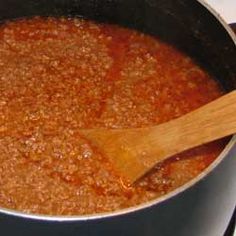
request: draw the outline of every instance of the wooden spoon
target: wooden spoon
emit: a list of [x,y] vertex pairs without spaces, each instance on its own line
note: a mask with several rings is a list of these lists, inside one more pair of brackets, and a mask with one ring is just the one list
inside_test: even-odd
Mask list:
[[158,163],[163,161],[172,156],[179,153],[192,148],[229,135],[236,133],[236,89],[234,91],[200,108],[181,117],[160,125],[146,128],[124,129],[118,130],[114,129],[101,129],[81,130],[81,134],[90,140],[109,158],[123,177],[125,177],[129,184],[131,184],[141,177],[151,169]]

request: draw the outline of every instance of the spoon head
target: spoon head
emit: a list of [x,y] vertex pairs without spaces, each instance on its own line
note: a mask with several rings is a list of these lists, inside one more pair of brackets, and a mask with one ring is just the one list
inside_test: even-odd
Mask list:
[[[144,161],[148,159],[145,156],[145,151],[138,151],[140,150],[139,146],[136,146],[135,137],[140,136],[146,135],[144,129],[134,129],[120,130],[98,129],[92,129],[88,130],[81,130],[80,132],[83,136],[91,141],[111,162],[115,167],[119,174],[128,186],[133,183],[142,176],[146,173],[147,168]],[[144,160],[143,162],[138,159],[138,156]]]

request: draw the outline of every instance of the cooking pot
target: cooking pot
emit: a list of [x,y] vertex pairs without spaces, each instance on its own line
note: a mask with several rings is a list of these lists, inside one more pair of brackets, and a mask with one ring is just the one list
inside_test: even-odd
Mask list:
[[[0,227],[1,235],[7,236],[16,235],[20,236],[35,235],[45,236],[50,235],[82,235],[97,236],[101,235],[126,236],[209,236],[222,236],[232,215],[235,206],[236,192],[236,137],[234,136],[221,154],[202,174],[183,186],[165,196],[138,206],[110,213],[81,216],[48,216],[27,214],[7,209],[0,208]],[[61,15],[82,17],[102,22],[114,23],[123,26],[137,29],[152,35],[156,35],[161,39],[172,44],[192,57],[208,71],[222,86],[225,90],[229,91],[236,88],[236,37],[226,24],[208,5],[201,0],[196,1],[182,0],[49,0],[9,0],[0,2],[0,17],[2,21],[20,17],[27,17],[35,15],[46,16],[50,15],[57,16]]]

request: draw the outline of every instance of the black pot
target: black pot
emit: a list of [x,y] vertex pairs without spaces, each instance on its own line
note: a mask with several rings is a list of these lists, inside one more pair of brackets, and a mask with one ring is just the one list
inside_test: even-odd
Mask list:
[[[29,215],[6,209],[0,209],[0,234],[5,236],[50,235],[81,235],[102,236],[106,235],[123,236],[222,236],[232,215],[235,206],[236,192],[236,137],[234,136],[217,160],[203,173],[187,184],[164,197],[139,206],[112,213],[86,216],[62,217],[52,217],[36,215]],[[60,15],[81,16],[99,21],[114,23],[139,30],[154,35],[174,45],[194,58],[210,73],[220,82],[227,92],[236,88],[236,38],[233,33],[223,20],[218,17],[216,13],[200,0],[191,1],[187,0],[49,0],[9,0],[0,2],[0,20],[37,15]]]

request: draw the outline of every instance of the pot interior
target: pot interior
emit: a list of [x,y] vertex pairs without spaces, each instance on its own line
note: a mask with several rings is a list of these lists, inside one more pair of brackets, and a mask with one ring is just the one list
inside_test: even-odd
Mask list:
[[236,88],[236,50],[235,43],[217,18],[213,15],[197,1],[192,1],[184,0],[180,1],[172,0],[131,0],[129,1],[123,0],[52,0],[54,1],[40,0],[36,1],[30,0],[21,1],[19,0],[11,0],[0,3],[0,21],[18,18],[36,16],[63,16],[80,17],[101,22],[116,24],[138,30],[158,37],[162,40],[175,46],[193,58],[213,76],[222,86],[227,92]]

